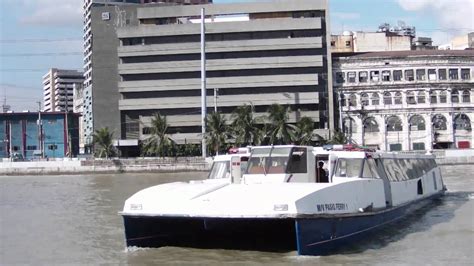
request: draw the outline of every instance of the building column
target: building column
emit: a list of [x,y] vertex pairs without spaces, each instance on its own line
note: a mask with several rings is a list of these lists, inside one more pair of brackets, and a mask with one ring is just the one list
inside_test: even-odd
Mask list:
[[425,139],[425,149],[428,150],[433,150],[433,140],[434,142],[433,133],[433,126],[431,120],[432,120],[430,114],[425,114],[427,115],[424,115],[426,129],[426,133],[427,135]]
[[450,140],[452,141],[453,145],[451,148],[457,148],[456,140],[455,135],[454,123],[454,119],[456,115],[454,112],[450,112],[446,114],[447,124],[448,135],[450,136]]
[[380,131],[382,135],[382,144],[380,148],[383,151],[388,151],[387,136],[387,127],[386,120],[387,118],[384,114],[381,118],[383,122],[380,128],[381,129]]
[[408,114],[403,114],[402,116],[401,114],[402,123],[402,127],[403,129],[402,134],[403,138],[402,143],[402,150],[407,151],[411,150],[410,145],[411,141],[410,140],[410,126],[408,122],[409,121],[408,116]]

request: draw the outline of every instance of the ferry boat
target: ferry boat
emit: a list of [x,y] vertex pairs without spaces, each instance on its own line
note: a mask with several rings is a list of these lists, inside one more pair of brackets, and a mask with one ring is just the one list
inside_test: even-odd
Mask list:
[[145,189],[127,199],[122,212],[127,246],[150,247],[175,246],[273,251],[297,250],[299,255],[322,255],[379,227],[404,217],[407,213],[422,207],[432,199],[443,195],[445,189],[440,170],[432,155],[409,155],[368,150],[351,146],[322,148],[304,146],[286,145],[253,147],[244,174],[239,178],[230,179],[226,182],[197,182],[164,184]]

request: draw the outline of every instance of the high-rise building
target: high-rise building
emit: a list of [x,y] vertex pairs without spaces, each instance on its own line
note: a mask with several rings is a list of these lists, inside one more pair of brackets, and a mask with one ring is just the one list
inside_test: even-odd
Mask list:
[[[119,90],[121,97],[119,104],[122,127],[122,139],[147,139],[152,115],[157,112],[168,117],[173,139],[178,143],[199,143],[201,139],[201,84],[200,19],[201,9],[205,7],[206,19],[207,95],[208,113],[216,109],[221,113],[228,116],[240,105],[253,105],[257,116],[264,116],[269,106],[275,103],[287,106],[291,109],[290,122],[294,123],[305,115],[315,120],[316,133],[328,138],[330,130],[334,128],[333,117],[331,61],[327,43],[327,0],[295,0],[286,1],[158,7],[139,7],[137,13],[139,25],[118,28],[119,48]],[[214,92],[217,98],[214,102]]]
[[82,84],[84,80],[82,72],[75,70],[64,70],[60,69],[52,68],[43,76],[44,112],[54,112],[73,111],[73,89],[76,84]]
[[107,127],[113,132],[116,138],[120,138],[120,117],[118,108],[119,94],[117,85],[118,81],[118,74],[117,70],[118,62],[117,49],[118,45],[118,41],[116,33],[117,28],[128,26],[138,25],[138,20],[136,14],[137,6],[152,6],[182,4],[192,4],[196,2],[201,3],[212,2],[207,0],[189,1],[172,0],[164,1],[157,1],[160,3],[151,3],[151,1],[139,0],[84,0],[83,10],[84,20],[84,33],[83,37],[84,41],[84,87],[83,95],[84,103],[84,111],[83,115],[84,129],[82,133],[86,146],[92,144],[92,135],[94,131],[100,128]]

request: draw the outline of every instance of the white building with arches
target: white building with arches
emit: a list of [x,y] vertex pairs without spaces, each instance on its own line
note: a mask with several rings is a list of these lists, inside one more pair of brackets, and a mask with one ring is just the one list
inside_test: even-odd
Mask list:
[[333,55],[334,88],[339,96],[340,123],[344,132],[351,142],[384,150],[392,151],[423,150],[461,148],[473,148],[474,133],[472,129],[474,118],[474,50],[432,50],[430,51],[399,51]]

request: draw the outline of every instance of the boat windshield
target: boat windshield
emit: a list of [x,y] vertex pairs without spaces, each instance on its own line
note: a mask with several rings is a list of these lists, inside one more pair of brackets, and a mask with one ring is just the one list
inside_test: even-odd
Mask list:
[[208,179],[217,179],[230,177],[230,174],[229,161],[217,161],[213,163],[209,174]]
[[262,148],[254,149],[248,163],[248,166],[246,174],[279,174],[286,173],[288,162],[290,158],[291,147],[269,147],[267,148]]

